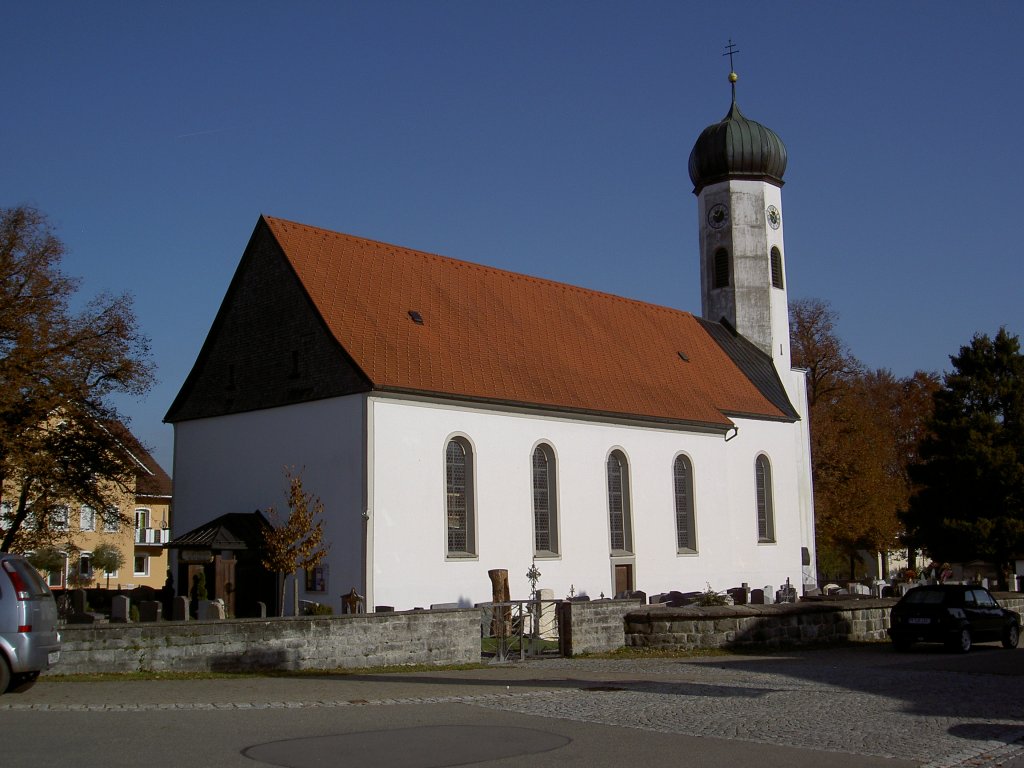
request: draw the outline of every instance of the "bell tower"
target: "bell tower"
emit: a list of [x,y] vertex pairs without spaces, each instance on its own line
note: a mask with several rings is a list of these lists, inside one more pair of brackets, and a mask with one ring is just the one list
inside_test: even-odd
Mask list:
[[724,119],[707,127],[698,138],[689,156],[689,173],[698,202],[701,273],[702,317],[710,322],[725,322],[772,358],[779,373],[790,371],[791,366],[781,187],[787,162],[786,150],[780,138],[770,129],[743,116],[736,102],[737,73],[729,72],[733,101]]

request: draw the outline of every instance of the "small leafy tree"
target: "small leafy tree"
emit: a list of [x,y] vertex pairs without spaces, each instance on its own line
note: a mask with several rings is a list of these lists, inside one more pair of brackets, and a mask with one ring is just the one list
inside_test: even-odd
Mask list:
[[120,549],[111,543],[104,542],[98,545],[93,551],[90,557],[90,564],[93,569],[98,569],[106,574],[106,588],[109,589],[110,574],[121,569],[124,566],[125,560],[124,556]]
[[46,546],[39,549],[26,557],[29,561],[37,570],[49,573],[58,573],[63,571],[66,558],[65,554],[55,547],[50,546]]
[[[289,485],[288,505],[291,513],[282,521],[273,506],[265,511],[270,525],[264,531],[264,543],[262,560],[263,566],[280,575],[280,615],[284,615],[285,582],[288,575],[292,575],[297,596],[298,572],[320,565],[330,547],[323,542],[323,504],[320,499],[306,492],[303,487],[301,474],[286,468],[284,473]],[[293,610],[298,614],[297,600]]]

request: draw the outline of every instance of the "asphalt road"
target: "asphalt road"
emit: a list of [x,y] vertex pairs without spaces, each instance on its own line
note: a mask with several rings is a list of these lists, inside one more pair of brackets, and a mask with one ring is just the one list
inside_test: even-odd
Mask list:
[[346,766],[402,768],[460,765],[603,766],[650,765],[864,768],[926,766],[930,768],[1024,768],[1024,650],[1006,651],[996,646],[978,646],[967,656],[948,655],[937,647],[922,646],[900,655],[883,643],[848,648],[692,659],[599,660],[546,660],[474,670],[391,674],[74,683],[44,679],[27,693],[0,697],[0,762],[4,766],[92,765],[158,768],[165,766]]

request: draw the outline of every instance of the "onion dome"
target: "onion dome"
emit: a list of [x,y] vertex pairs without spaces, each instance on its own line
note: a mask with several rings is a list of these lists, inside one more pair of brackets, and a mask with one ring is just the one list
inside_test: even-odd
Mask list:
[[738,107],[735,96],[735,83],[738,78],[734,73],[730,73],[733,97],[729,112],[722,121],[708,126],[699,136],[690,154],[689,161],[689,173],[696,195],[708,185],[728,179],[744,179],[766,181],[782,187],[787,161],[787,155],[785,147],[778,135],[768,128],[743,116]]

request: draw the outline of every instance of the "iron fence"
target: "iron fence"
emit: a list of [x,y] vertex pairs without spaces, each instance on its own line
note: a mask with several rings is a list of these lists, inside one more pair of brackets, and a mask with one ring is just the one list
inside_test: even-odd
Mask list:
[[534,599],[481,604],[481,615],[482,656],[498,663],[517,658],[521,660],[531,657],[559,655],[559,643],[557,607],[561,600],[548,600]]

